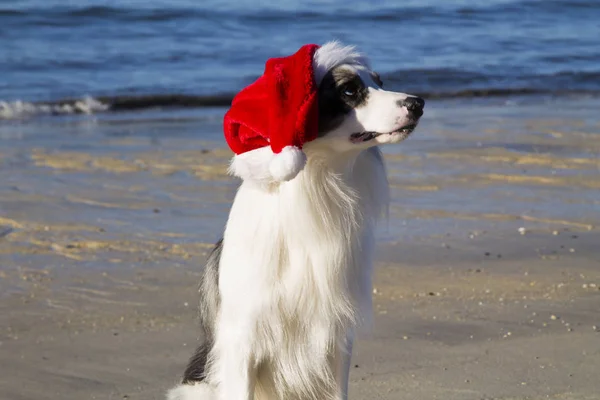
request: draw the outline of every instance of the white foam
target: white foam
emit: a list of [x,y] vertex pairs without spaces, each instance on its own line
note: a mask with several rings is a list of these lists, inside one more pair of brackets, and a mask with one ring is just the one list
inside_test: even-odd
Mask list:
[[0,101],[0,119],[16,119],[25,118],[38,115],[61,114],[74,114],[76,113],[91,114],[108,110],[110,106],[99,101],[91,97],[84,97],[83,99],[61,104],[49,104],[25,102],[20,100],[8,102]]

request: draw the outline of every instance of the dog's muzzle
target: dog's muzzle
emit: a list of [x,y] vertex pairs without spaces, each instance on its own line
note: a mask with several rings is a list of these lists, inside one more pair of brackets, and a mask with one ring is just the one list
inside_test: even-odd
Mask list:
[[379,136],[386,135],[390,135],[398,133],[399,134],[409,135],[416,128],[417,124],[410,124],[391,132],[386,133],[374,132],[360,132],[350,135],[350,141],[353,143],[357,143],[366,142],[371,140]]
[[411,114],[411,117],[415,118],[419,118],[423,115],[423,111],[425,103],[424,99],[417,97],[407,97],[406,99],[397,101],[397,105],[400,107],[406,107],[407,111]]

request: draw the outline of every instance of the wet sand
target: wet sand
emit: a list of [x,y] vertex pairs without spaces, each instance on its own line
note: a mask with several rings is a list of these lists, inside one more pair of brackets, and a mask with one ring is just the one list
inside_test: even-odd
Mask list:
[[[593,99],[557,109],[554,103],[433,103],[414,138],[386,151],[393,193],[389,224],[381,230],[375,285],[375,322],[372,332],[358,339],[351,378],[351,399],[515,399],[597,399],[600,392],[600,228],[600,124]],[[162,399],[165,391],[177,381],[197,341],[196,286],[207,251],[220,234],[237,183],[224,173],[229,155],[218,134],[221,109],[200,118],[159,114],[152,116],[46,121],[48,125],[14,124],[0,127],[0,399]]]

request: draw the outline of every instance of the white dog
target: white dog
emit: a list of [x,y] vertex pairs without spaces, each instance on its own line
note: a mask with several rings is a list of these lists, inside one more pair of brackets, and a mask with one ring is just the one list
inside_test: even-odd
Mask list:
[[318,137],[303,144],[303,156],[293,162],[305,163],[297,175],[280,177],[270,160],[277,155],[267,146],[237,155],[230,166],[231,173],[244,179],[234,201],[222,240],[218,242],[208,259],[201,284],[201,319],[205,340],[191,359],[181,384],[168,393],[169,400],[347,400],[349,371],[353,340],[357,327],[370,323],[372,303],[372,271],[375,223],[387,211],[389,190],[384,163],[378,145],[399,142],[409,136],[423,113],[424,101],[418,97],[384,90],[378,75],[372,71],[366,58],[351,48],[332,41],[317,49],[313,57],[314,78],[318,92]]

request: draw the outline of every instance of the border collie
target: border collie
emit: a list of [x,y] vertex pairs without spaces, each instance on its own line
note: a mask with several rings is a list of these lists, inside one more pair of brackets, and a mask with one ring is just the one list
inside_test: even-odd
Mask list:
[[250,164],[255,179],[244,179],[234,200],[223,237],[209,255],[200,286],[203,342],[190,360],[181,384],[168,392],[168,400],[346,400],[348,395],[348,383],[352,346],[357,329],[370,325],[372,306],[372,269],[374,249],[374,231],[377,220],[387,213],[389,191],[384,162],[378,145],[402,142],[414,130],[423,113],[424,101],[419,97],[384,90],[379,75],[372,70],[367,59],[353,48],[332,41],[318,48],[313,58],[313,68],[318,89],[319,137],[303,145],[307,163],[296,177],[286,182],[274,183],[264,162],[253,163],[253,159],[263,160],[273,154],[268,146],[236,156],[230,168],[233,175],[246,178]]

